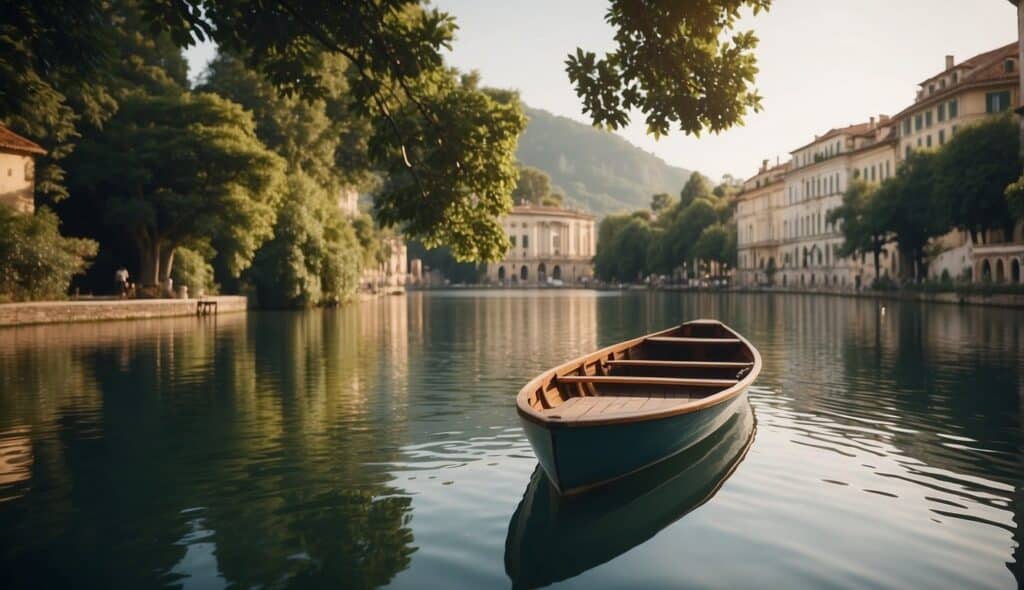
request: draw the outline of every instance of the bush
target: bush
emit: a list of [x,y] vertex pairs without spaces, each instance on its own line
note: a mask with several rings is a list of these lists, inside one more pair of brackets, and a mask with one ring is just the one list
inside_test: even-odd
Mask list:
[[96,255],[98,244],[92,240],[62,237],[59,232],[59,222],[57,216],[47,209],[41,209],[34,215],[16,213],[6,207],[0,206],[0,300],[15,301],[64,299],[73,276],[82,272],[87,268],[89,259]]
[[191,297],[199,296],[216,293],[217,287],[214,281],[214,272],[213,267],[201,251],[185,247],[178,247],[175,252],[171,275],[176,289],[187,285]]

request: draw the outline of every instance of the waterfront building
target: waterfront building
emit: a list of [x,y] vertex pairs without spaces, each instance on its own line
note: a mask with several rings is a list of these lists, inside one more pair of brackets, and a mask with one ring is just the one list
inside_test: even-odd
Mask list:
[[[361,290],[377,293],[395,293],[404,291],[405,287],[409,280],[407,253],[407,245],[401,237],[393,236],[386,236],[381,238],[380,249],[386,255],[375,265],[364,269],[360,281]],[[348,218],[353,218],[360,213],[358,202],[359,196],[358,191],[352,187],[345,187],[338,194],[338,207]]]
[[739,245],[738,250],[736,280],[739,285],[747,286],[774,285],[775,274],[780,266],[779,245],[785,201],[785,175],[790,163],[778,164],[770,167],[767,158],[756,174],[744,182],[737,198],[736,219]]
[[778,248],[782,263],[779,285],[790,287],[842,288],[849,287],[858,288],[868,280],[864,275],[864,265],[860,259],[838,256],[844,238],[837,224],[828,223],[828,213],[842,204],[842,197],[851,180],[865,175],[867,182],[879,182],[895,173],[895,161],[892,122],[886,115],[865,122],[833,129],[791,152],[792,159],[785,178],[782,225]]
[[595,217],[589,214],[564,208],[528,205],[517,205],[501,222],[512,244],[502,261],[487,265],[486,282],[504,285],[523,285],[546,284],[557,280],[569,285],[589,282],[593,277],[592,261],[596,248]]
[[[936,149],[942,146],[962,128],[990,116],[1012,111],[1020,102],[1020,47],[1018,41],[975,56],[958,64],[952,55],[946,55],[943,70],[919,83],[914,103],[893,117],[900,133],[898,156],[903,160],[916,149]],[[929,278],[940,279],[945,277],[1002,282],[1013,280],[1012,267],[1019,268],[1024,250],[1024,227],[1020,223],[1009,236],[1001,230],[988,231],[976,245],[966,232],[956,230],[933,241],[933,249],[936,253],[929,263]],[[1003,273],[997,272],[1002,265]]]
[[0,123],[0,205],[8,206],[19,212],[34,213],[34,185],[35,157],[46,154],[45,150],[37,144],[15,133]]

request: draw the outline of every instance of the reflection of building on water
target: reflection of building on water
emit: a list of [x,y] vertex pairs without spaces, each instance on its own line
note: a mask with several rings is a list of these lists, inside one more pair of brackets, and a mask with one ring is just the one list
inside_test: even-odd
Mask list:
[[32,447],[31,428],[26,426],[0,430],[0,503],[20,496],[21,492],[10,487],[30,479],[34,458]]

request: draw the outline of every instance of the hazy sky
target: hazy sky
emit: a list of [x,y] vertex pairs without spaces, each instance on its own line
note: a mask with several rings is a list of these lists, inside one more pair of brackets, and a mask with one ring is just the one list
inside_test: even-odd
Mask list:
[[[912,102],[917,83],[943,69],[945,54],[953,54],[958,61],[1016,40],[1016,8],[1005,0],[775,0],[772,11],[744,19],[742,27],[754,29],[759,37],[757,87],[763,97],[763,112],[748,117],[744,126],[719,134],[692,138],[677,132],[657,140],[645,134],[641,117],[634,117],[635,124],[619,132],[628,140],[672,164],[699,171],[716,178],[727,172],[744,178],[753,174],[763,158],[787,158],[789,151],[804,144],[831,127],[856,123],[880,113],[894,114]],[[598,52],[612,47],[612,30],[604,21],[606,0],[435,0],[436,6],[454,15],[460,27],[449,63],[463,70],[479,70],[486,85],[517,88],[526,104],[586,122],[564,70],[564,58],[578,46]],[[209,47],[189,51],[194,70],[209,57]]]

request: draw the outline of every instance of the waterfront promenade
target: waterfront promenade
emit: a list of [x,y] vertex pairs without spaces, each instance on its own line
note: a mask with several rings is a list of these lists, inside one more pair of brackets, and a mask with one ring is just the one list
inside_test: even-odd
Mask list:
[[216,296],[199,299],[97,299],[14,303],[0,304],[0,327],[11,326],[72,322],[141,319],[196,315],[200,301],[216,303],[216,314],[246,311],[248,307],[247,297],[242,296]]

